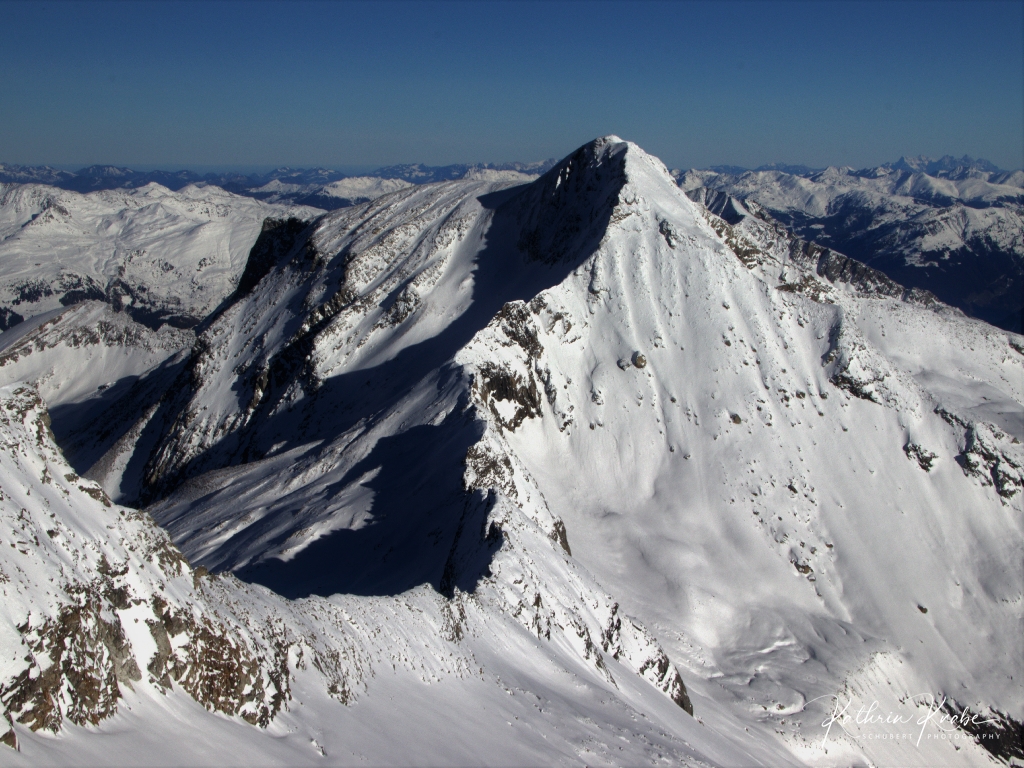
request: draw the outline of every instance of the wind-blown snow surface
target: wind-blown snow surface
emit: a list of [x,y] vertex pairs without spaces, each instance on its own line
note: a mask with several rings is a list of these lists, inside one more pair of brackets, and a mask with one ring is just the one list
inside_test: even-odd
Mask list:
[[[184,721],[200,745],[174,762],[205,761],[264,747],[267,762],[328,761],[390,763],[594,763],[972,765],[989,755],[961,730],[946,735],[930,720],[920,741],[884,735],[916,730],[847,721],[827,731],[821,725],[836,700],[917,718],[932,711],[916,694],[947,695],[974,712],[1022,718],[1022,535],[1024,339],[970,319],[750,215],[731,225],[686,197],[660,162],[612,136],[585,146],[530,185],[466,180],[406,189],[315,221],[265,228],[234,301],[203,325],[190,355],[148,418],[149,441],[134,443],[146,462],[137,491],[191,562],[268,586],[290,601],[224,576],[199,580],[193,606],[223,606],[226,626],[284,626],[284,632],[251,640],[287,659],[289,694],[264,731],[206,713],[179,691],[216,706],[174,677],[169,697],[152,696],[141,678],[112,719],[45,738],[14,725],[27,759],[88,762],[99,739],[126,751],[179,738]],[[26,468],[4,480],[44,498],[38,468]],[[322,659],[302,666],[288,639]],[[24,435],[8,443],[30,453]]]
[[175,193],[154,183],[134,190],[108,190],[82,194],[36,184],[0,184],[0,263],[3,277],[0,286],[0,319],[3,329],[22,319],[84,300],[101,299],[151,325],[168,322],[185,328],[196,324],[230,294],[246,262],[248,252],[267,217],[311,217],[321,212],[315,209],[270,205],[214,187],[188,186]]

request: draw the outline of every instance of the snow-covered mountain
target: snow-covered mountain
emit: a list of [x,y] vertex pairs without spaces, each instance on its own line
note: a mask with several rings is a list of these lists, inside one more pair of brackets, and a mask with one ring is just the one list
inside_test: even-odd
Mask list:
[[24,166],[13,164],[0,163],[0,183],[33,183],[60,186],[71,182],[75,175],[71,172],[60,170],[47,166]]
[[276,179],[264,185],[248,189],[245,193],[258,199],[271,203],[312,206],[324,210],[329,210],[356,205],[373,200],[383,195],[411,186],[411,182],[391,178],[365,177],[350,177],[324,184],[318,183],[309,184],[289,183]]
[[101,299],[154,327],[164,322],[183,327],[195,325],[231,293],[245,265],[248,253],[266,219],[274,217],[313,217],[321,210],[270,205],[214,187],[188,186],[175,193],[154,183],[134,190],[105,190],[84,195],[39,184],[0,185],[0,328],[8,328],[27,318],[84,300]]
[[1024,300],[1024,172],[999,172],[990,164],[964,157],[959,161],[947,157],[939,161],[916,158],[861,171],[845,168],[829,168],[819,172],[800,175],[775,171],[753,171],[737,175],[710,171],[675,172],[681,188],[696,194],[704,187],[757,203],[801,237],[826,245],[881,270],[898,282],[930,291],[944,301],[995,325],[1020,332]]
[[440,166],[425,166],[420,164],[391,166],[379,169],[369,176],[350,177],[328,183],[318,180],[303,183],[281,176],[259,186],[242,187],[236,184],[228,187],[234,191],[274,203],[312,206],[328,211],[359,204],[411,185],[463,179],[474,180],[528,182],[552,166],[553,160],[537,163],[511,163],[496,165],[485,164]]
[[236,173],[214,173],[200,174],[193,171],[140,171],[114,166],[90,166],[74,173],[45,166],[23,166],[0,163],[0,184],[45,184],[80,193],[117,189],[126,190],[137,189],[156,184],[176,192],[190,186],[218,186],[234,194],[252,197],[274,203],[311,206],[329,210],[365,202],[398,188],[403,184],[418,184],[467,178],[478,179],[529,181],[549,169],[555,160],[528,163],[518,162],[494,164],[461,164],[442,166],[407,164],[382,167],[368,176],[352,177],[333,169],[281,167],[267,173],[244,174]]
[[[191,332],[147,329],[100,303],[77,306],[0,335],[3,518],[0,700],[8,712],[12,763],[188,762],[343,763],[810,765],[974,765],[1020,757],[1024,519],[1024,338],[989,326],[839,253],[793,235],[758,206],[706,188],[689,199],[659,160],[612,136],[580,148],[533,182],[464,179],[410,187],[317,218],[274,221],[262,227],[233,295]],[[903,723],[853,717],[871,705]]]
[[[523,174],[524,176],[535,177],[547,171],[557,163],[553,158],[544,161],[530,162],[459,164],[443,166],[430,166],[419,163],[388,166],[377,169],[373,175],[383,178],[400,179],[419,184],[473,178],[480,178],[484,175],[504,172],[512,174]],[[522,177],[514,176],[510,180],[522,180]]]
[[887,164],[888,168],[926,174],[936,177],[955,178],[973,175],[988,179],[993,175],[1005,173],[989,161],[982,159],[976,159],[966,155],[958,159],[950,155],[946,155],[938,159],[930,158],[922,155],[914,157],[902,157],[894,163]]

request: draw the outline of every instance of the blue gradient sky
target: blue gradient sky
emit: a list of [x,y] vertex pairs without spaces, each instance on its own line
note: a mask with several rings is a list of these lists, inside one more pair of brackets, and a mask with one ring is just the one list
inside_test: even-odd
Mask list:
[[296,166],[363,167],[403,162],[493,162],[561,157],[590,138],[612,132],[636,142],[674,167],[780,162],[865,167],[910,154],[982,156],[1007,169],[1024,165],[1024,3],[893,2],[559,3],[185,3],[0,2],[4,31],[0,55],[0,162],[72,166],[106,163],[143,168]]

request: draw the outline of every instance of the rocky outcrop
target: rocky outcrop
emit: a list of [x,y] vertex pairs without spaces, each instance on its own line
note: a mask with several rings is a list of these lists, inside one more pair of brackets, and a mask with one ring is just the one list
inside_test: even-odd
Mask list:
[[[9,648],[13,637],[19,638],[22,651],[0,679],[0,702],[6,722],[57,732],[66,721],[77,725],[96,724],[115,713],[123,690],[144,680],[165,687],[175,683],[206,707],[266,727],[289,696],[286,646],[279,638],[255,636],[223,616],[204,598],[199,576],[164,533],[145,514],[113,504],[99,486],[76,475],[64,461],[52,438],[47,411],[37,393],[26,387],[0,388],[0,448],[5,470],[0,477],[0,589],[5,597],[0,629]],[[151,659],[141,655],[138,631],[146,631],[157,648]],[[15,734],[9,729],[2,741],[16,747]]]
[[294,218],[284,219],[267,218],[264,222],[260,233],[251,250],[235,291],[235,297],[246,296],[272,268],[283,262],[294,248],[304,242],[303,235],[310,226],[308,221]]
[[221,626],[186,609],[176,610],[155,594],[151,601],[156,620],[146,620],[158,650],[147,665],[147,671],[160,684],[168,688],[174,680],[195,699],[212,710],[239,716],[252,724],[266,727],[289,697],[287,658],[288,647],[279,640],[263,649],[263,654],[257,654],[243,641]]
[[1014,497],[1024,489],[1024,448],[1020,441],[991,424],[966,419],[942,407],[936,409],[936,413],[957,430],[962,430],[961,451],[955,458],[965,475],[976,478],[982,485],[993,487],[1004,502]]
[[601,238],[619,202],[619,193],[626,181],[625,161],[626,145],[613,138],[608,137],[588,143],[550,169],[515,201],[520,228],[518,246],[530,259],[548,263],[569,262],[592,249]]

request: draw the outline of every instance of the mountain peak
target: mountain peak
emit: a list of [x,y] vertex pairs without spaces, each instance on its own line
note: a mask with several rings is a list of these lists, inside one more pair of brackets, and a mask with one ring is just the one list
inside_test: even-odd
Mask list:
[[[570,261],[593,247],[592,239],[599,240],[618,201],[620,191],[626,182],[627,152],[632,158],[634,151],[646,156],[641,149],[614,136],[604,136],[586,143],[555,165],[512,202],[518,209],[517,217],[522,227],[518,247],[533,260],[551,263]],[[586,231],[590,236],[580,237]]]
[[609,134],[595,139],[582,146],[575,152],[554,166],[548,174],[575,163],[579,166],[581,159],[584,164],[597,167],[610,162],[620,164],[624,172],[626,168],[639,171],[641,167],[664,177],[674,186],[671,173],[660,159],[648,153],[638,145],[613,134]]
[[[25,749],[17,762],[129,763],[162,748],[179,763],[369,761],[537,764],[548,755],[595,756],[633,765],[657,753],[673,764],[907,763],[912,745],[874,737],[893,733],[852,729],[825,759],[804,748],[824,738],[820,724],[847,693],[896,714],[915,710],[905,691],[956,691],[945,714],[984,712],[993,733],[1014,733],[1020,712],[1021,659],[1005,654],[1019,635],[1018,525],[1024,479],[1019,379],[1019,338],[974,321],[815,241],[836,229],[797,238],[775,218],[773,204],[794,221],[915,212],[895,184],[957,185],[894,171],[891,186],[832,167],[835,184],[770,171],[713,181],[688,200],[658,159],[613,134],[588,141],[532,182],[487,178],[418,185],[395,179],[344,179],[329,186],[344,196],[390,192],[369,203],[310,217],[207,189],[138,207],[146,191],[70,196],[28,187],[10,192],[2,240],[9,310],[52,309],[0,341],[0,592],[0,743]],[[915,764],[948,764],[954,744],[925,737]],[[984,763],[983,743],[936,729],[927,736],[956,735],[963,765]],[[137,323],[184,312],[206,318],[192,331]],[[944,225],[982,220],[962,205]],[[118,505],[144,497],[145,512]]]

